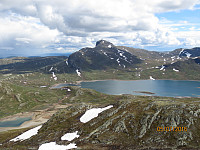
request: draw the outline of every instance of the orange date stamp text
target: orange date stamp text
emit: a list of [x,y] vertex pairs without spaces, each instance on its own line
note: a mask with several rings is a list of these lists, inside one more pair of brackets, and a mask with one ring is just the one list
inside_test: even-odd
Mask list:
[[157,127],[157,131],[162,132],[164,131],[169,132],[185,132],[183,131],[187,132],[187,127]]

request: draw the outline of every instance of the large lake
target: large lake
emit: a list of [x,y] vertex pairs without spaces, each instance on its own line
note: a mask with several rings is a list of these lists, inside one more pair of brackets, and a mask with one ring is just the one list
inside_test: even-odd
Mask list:
[[85,82],[81,82],[81,87],[84,88],[89,88],[103,93],[115,95],[124,94],[143,95],[148,95],[150,94],[139,93],[137,92],[142,91],[156,93],[151,95],[161,96],[178,97],[200,97],[200,81],[190,81],[170,80],[142,80],[130,81],[110,80],[105,80],[105,81]]

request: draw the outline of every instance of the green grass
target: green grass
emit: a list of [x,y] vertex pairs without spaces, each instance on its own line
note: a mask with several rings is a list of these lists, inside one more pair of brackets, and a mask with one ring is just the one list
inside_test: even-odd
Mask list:
[[1,102],[0,109],[0,118],[18,113],[22,112],[31,111],[40,107],[44,105],[48,105],[54,103],[56,103],[66,95],[65,91],[59,90],[61,89],[55,90],[57,89],[52,90],[48,88],[41,88],[37,86],[22,85],[8,82],[3,82],[2,84],[1,82],[0,93]]

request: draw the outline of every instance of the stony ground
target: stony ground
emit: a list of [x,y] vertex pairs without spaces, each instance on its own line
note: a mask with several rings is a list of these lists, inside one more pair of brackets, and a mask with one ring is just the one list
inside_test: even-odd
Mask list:
[[[77,131],[80,137],[72,141],[72,142],[77,144],[78,149],[200,149],[200,131],[200,118],[200,98],[172,98],[164,97],[142,96],[123,95],[119,96],[114,96],[102,94],[89,89],[82,89],[75,87],[77,88],[71,88],[72,92],[65,101],[67,103],[73,103],[73,105],[63,109],[61,109],[55,114],[43,125],[38,134],[29,139],[22,142],[9,142],[8,140],[16,136],[16,132],[19,133],[24,131],[13,131],[14,134],[10,135],[9,133],[1,133],[2,136],[8,136],[9,138],[2,140],[3,144],[1,149],[37,149],[41,144],[55,141],[58,145],[66,145],[70,143],[67,141],[62,141],[61,138],[65,133],[71,133]],[[88,109],[108,106],[109,105],[113,105],[113,107],[99,114],[99,116],[86,123],[80,122],[80,118]],[[174,131],[162,131],[156,127],[182,127],[184,128],[175,128]]]

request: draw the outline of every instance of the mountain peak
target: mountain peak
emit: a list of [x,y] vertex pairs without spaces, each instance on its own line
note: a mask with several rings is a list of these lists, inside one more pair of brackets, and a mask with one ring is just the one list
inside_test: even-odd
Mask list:
[[105,40],[100,40],[96,42],[96,47],[106,47],[110,48],[114,46],[113,44]]

